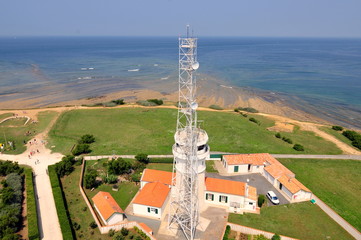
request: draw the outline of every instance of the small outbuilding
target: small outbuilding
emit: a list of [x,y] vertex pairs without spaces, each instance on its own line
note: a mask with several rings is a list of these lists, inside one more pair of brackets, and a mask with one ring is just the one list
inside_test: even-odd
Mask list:
[[106,192],[100,191],[92,198],[93,204],[94,202],[94,207],[97,212],[105,225],[111,225],[124,221],[125,215],[124,217],[124,212],[119,206],[110,193]]
[[160,219],[163,213],[167,202],[169,198],[170,186],[160,182],[151,182],[145,184],[140,190],[136,196],[133,201],[133,214],[140,215]]

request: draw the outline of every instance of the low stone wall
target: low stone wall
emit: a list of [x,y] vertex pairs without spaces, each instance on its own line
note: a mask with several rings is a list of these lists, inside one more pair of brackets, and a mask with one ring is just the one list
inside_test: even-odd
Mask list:
[[101,222],[97,216],[90,202],[85,193],[82,185],[85,168],[85,164],[83,160],[79,183],[79,188],[82,196],[87,205],[87,206],[91,213],[101,233],[102,234],[106,234],[112,229],[116,231],[120,230],[124,227],[125,228],[132,228],[135,226],[139,228],[141,230],[152,240],[156,240],[157,239],[141,227],[138,223],[134,221],[130,222],[126,222],[118,224],[107,226],[103,226]]
[[[227,226],[228,224],[231,228],[231,230],[239,232],[246,234],[256,235],[260,235],[261,234],[270,239],[273,237],[274,233],[269,232],[248,227],[236,224],[230,223],[228,221]],[[300,240],[298,239],[280,235],[282,240]]]

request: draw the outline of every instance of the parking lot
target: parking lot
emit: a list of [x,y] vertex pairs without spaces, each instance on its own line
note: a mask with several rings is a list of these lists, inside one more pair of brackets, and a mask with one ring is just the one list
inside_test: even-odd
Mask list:
[[[271,190],[272,191],[276,194],[280,201],[280,204],[288,204],[289,202],[279,191],[278,189],[277,189],[260,174],[258,173],[247,174],[243,175],[227,176],[222,176],[216,173],[206,173],[206,176],[210,177],[223,179],[237,181],[243,182],[247,182],[247,178],[248,179],[248,183],[249,185],[257,188],[257,195],[262,194],[266,196],[267,192]],[[269,206],[273,205],[267,197],[268,205]]]

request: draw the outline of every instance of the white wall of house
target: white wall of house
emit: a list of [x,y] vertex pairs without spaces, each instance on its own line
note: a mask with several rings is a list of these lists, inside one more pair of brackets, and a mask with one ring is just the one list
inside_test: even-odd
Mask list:
[[140,189],[141,189],[148,183],[150,182],[142,181],[141,180],[141,184]]
[[301,190],[299,191],[293,195],[292,200],[290,201],[294,202],[303,201],[311,200],[312,198],[312,193],[310,192],[308,192]]
[[264,165],[253,165],[251,168],[251,172],[256,173],[263,173],[264,169]]
[[244,209],[252,211],[256,211],[257,204],[255,200],[250,199],[246,198],[245,200]]
[[133,203],[133,213],[137,215],[148,216],[148,217],[157,218],[161,218],[162,212],[162,208],[159,208],[145,205],[137,204]]
[[116,212],[117,213],[114,213],[110,216],[112,217],[109,217],[107,221],[107,225],[111,225],[124,221],[124,214]]
[[270,175],[265,169],[264,171],[264,175],[265,177],[271,184],[275,186],[275,178]]
[[[250,172],[248,170],[248,164],[243,164],[239,165],[226,165],[228,166],[227,168],[227,172],[230,173],[246,173]],[[236,171],[237,169],[238,166],[238,171]]]
[[[283,194],[284,192],[286,196],[290,199],[292,199],[293,195],[285,186],[282,186],[281,192],[282,190]],[[277,183],[279,184],[278,180]]]
[[[227,194],[226,193],[222,193],[207,191],[205,191],[204,196],[205,202],[211,204],[213,204],[226,207],[230,207],[231,205],[231,203],[239,203],[241,207],[242,208],[243,208],[244,202],[244,198],[243,196]],[[211,197],[213,193],[213,201]],[[220,198],[221,196],[221,200],[220,202]]]

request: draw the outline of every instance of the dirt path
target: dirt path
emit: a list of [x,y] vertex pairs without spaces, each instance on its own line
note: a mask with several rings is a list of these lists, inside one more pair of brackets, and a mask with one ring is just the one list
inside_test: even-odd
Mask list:
[[314,132],[316,135],[321,137],[328,141],[332,142],[346,154],[359,155],[361,155],[361,152],[343,142],[339,140],[335,137],[325,132],[321,131],[318,127],[324,126],[326,125],[309,122],[303,122],[295,120],[280,116],[261,113],[258,113],[258,115],[264,116],[274,120],[277,122],[279,122],[297,125],[299,126],[301,130]]

